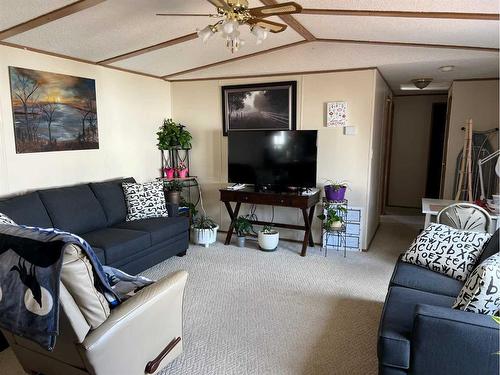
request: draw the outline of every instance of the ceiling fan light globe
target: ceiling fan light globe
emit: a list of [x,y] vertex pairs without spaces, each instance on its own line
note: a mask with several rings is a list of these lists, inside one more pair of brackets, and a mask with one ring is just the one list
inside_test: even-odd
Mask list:
[[201,30],[198,30],[197,32],[199,39],[200,37],[205,44],[213,35],[214,34],[209,25]]
[[237,21],[233,20],[228,20],[224,22],[222,26],[222,29],[225,33],[230,34],[237,30],[239,25]]

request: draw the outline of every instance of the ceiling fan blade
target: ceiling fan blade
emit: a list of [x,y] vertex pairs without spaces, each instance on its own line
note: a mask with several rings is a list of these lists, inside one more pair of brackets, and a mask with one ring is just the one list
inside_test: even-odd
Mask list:
[[287,25],[280,23],[267,20],[264,20],[255,18],[247,21],[248,24],[258,26],[266,29],[273,33],[278,33],[284,31],[287,27]]
[[193,14],[187,13],[158,13],[157,16],[192,16],[190,17],[197,16],[209,17],[212,15],[208,14],[201,14],[191,13]]
[[231,7],[223,0],[206,0],[209,2],[213,5],[218,8],[221,8],[225,10],[231,10]]
[[294,2],[285,2],[287,3],[282,3],[274,5],[270,5],[251,9],[249,11],[252,16],[259,18],[263,18],[275,15],[279,15],[299,13],[302,11],[302,7],[298,4]]

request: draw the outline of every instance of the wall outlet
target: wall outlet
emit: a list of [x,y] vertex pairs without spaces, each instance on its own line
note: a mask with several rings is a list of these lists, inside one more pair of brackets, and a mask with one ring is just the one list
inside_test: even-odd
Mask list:
[[345,126],[343,129],[343,134],[345,135],[349,135],[351,136],[356,135],[357,131],[355,130],[357,130],[355,126]]

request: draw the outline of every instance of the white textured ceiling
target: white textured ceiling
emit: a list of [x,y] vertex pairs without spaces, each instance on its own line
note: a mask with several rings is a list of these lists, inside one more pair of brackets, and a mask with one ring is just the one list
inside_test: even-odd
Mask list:
[[297,19],[311,32],[318,38],[363,40],[418,43],[455,45],[487,47],[498,47],[499,42],[498,21],[439,19],[380,17],[367,17],[351,16],[315,15],[296,15]]
[[498,13],[500,6],[498,0],[358,0],[354,1],[336,0],[301,0],[297,1],[305,8],[330,9],[346,9],[369,10],[398,11],[414,11],[437,12],[462,12],[485,13]]
[[73,3],[76,0],[0,0],[0,30],[4,30],[16,25],[27,21],[66,5]]
[[[222,63],[229,59],[268,50],[302,40],[301,36],[290,27],[282,34],[271,34],[263,44],[257,46],[253,36],[242,33],[246,43],[239,52],[233,55],[226,50],[223,39],[215,36],[204,46],[198,38],[114,62],[113,66],[158,76],[165,76],[215,63],[216,65],[172,77],[172,79],[188,79],[358,68],[377,66],[396,92],[400,84],[416,77],[431,76],[437,81],[449,82],[454,79],[490,77],[498,77],[498,52],[443,48],[430,48],[350,43],[315,42],[282,49],[227,63]],[[100,4],[9,38],[7,42],[72,57],[98,62],[186,35],[216,21],[203,17],[157,17],[155,13],[213,13],[214,8],[207,0],[106,0]],[[471,47],[499,48],[499,21],[427,18],[322,15],[302,14],[294,17],[317,38],[452,45]],[[499,13],[500,2],[496,0],[364,0],[351,1],[337,0],[295,0],[305,8],[395,11],[493,13]],[[66,0],[0,0],[0,31],[74,2]],[[436,70],[441,65],[457,65],[456,70],[446,74]],[[263,6],[259,0],[250,0],[250,7]]]
[[[260,73],[259,67],[266,66],[265,74],[280,74],[293,72],[333,70],[372,67],[378,67],[393,89],[397,92],[400,83],[409,82],[412,78],[431,77],[438,81],[446,81],[450,82],[455,79],[469,78],[498,77],[498,66],[499,62],[498,53],[452,49],[444,49],[355,44],[326,42],[314,42],[284,49],[262,55],[220,65],[183,75],[176,76],[171,80],[255,75]],[[456,69],[449,73],[441,73],[438,68],[445,65],[455,65]]]

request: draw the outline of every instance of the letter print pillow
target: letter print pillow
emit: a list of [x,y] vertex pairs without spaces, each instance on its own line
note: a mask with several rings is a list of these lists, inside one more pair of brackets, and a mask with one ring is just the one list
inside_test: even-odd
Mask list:
[[454,303],[453,308],[481,314],[494,315],[500,310],[500,254],[496,253],[482,262],[469,276]]
[[424,267],[436,272],[464,281],[472,270],[483,249],[483,247],[491,236],[490,234],[456,229],[450,227],[442,224],[433,223],[428,226],[413,242],[402,258],[402,261]]

